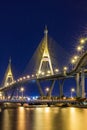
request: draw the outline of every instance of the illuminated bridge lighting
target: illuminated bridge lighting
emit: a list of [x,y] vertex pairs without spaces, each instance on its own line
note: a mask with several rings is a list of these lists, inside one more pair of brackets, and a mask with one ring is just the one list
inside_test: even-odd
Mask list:
[[69,68],[65,66],[63,69],[65,71],[69,70],[67,69]]
[[29,75],[26,76],[29,80],[30,76]]
[[41,72],[42,75],[45,75],[45,72]]
[[53,70],[57,73],[59,72],[59,69],[57,69]]
[[23,79],[25,80],[26,78],[24,75]]
[[20,78],[20,81],[22,81],[22,78]]
[[18,82],[21,80],[17,79]]
[[78,46],[77,48],[77,52],[78,50],[79,52],[83,50],[81,49],[85,48],[82,46]]
[[81,38],[80,41],[81,44],[84,44],[85,43],[85,39],[83,38]]
[[78,58],[78,56],[74,56],[71,60],[71,63],[74,64],[77,62]]
[[34,76],[34,74],[32,74],[32,79]]
[[46,72],[49,74],[51,74],[51,71],[49,70]]

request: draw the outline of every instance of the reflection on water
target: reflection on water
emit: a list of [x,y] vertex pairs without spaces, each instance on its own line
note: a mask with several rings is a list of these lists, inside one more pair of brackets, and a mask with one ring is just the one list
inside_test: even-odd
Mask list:
[[87,114],[87,109],[77,108],[59,108],[55,107],[49,108],[51,107],[35,108],[26,108],[20,107],[17,109],[5,109],[4,111],[0,112],[0,130],[86,130],[87,128],[87,120],[86,122]]

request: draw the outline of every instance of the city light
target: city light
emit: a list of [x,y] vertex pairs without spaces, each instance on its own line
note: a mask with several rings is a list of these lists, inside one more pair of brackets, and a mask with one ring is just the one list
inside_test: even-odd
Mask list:
[[80,41],[81,44],[84,44],[85,42],[85,38],[81,38]]
[[23,78],[24,79],[26,79],[25,75]]
[[42,75],[46,74],[44,73],[46,72],[41,72]]
[[78,56],[74,56],[74,59],[77,60],[78,58]]
[[48,86],[45,90],[46,90],[47,93],[49,90]]
[[20,81],[22,81],[22,78],[20,78]]
[[78,52],[82,51],[83,47],[84,46],[78,46],[77,49]]
[[29,74],[28,76],[27,74],[27,78],[30,78]]
[[71,62],[73,65],[75,63],[75,59],[72,59]]
[[71,99],[73,97],[72,94],[74,91],[75,93],[75,89],[73,88],[71,88]]
[[58,72],[59,72],[59,69],[56,69],[53,71]]
[[72,59],[71,62],[73,64],[75,64],[78,58],[79,57],[75,55]]
[[63,68],[65,72],[66,70],[67,72],[68,68],[66,66]]
[[17,79],[18,83],[20,80],[21,79]]
[[32,74],[32,79],[34,76],[34,74]]
[[47,72],[49,75],[51,73],[49,69]]
[[38,71],[38,74],[41,74],[41,71]]
[[21,86],[20,90],[22,94],[22,99],[23,97],[24,88],[22,87]]

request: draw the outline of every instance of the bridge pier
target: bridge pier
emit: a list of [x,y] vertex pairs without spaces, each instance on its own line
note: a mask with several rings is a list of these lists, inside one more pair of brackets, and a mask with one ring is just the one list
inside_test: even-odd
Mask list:
[[47,95],[49,97],[51,97],[52,91],[54,87],[56,80],[53,80],[49,91]]
[[8,99],[8,95],[7,91],[4,91],[4,95],[5,99]]
[[79,73],[76,74],[76,93],[77,97],[85,98],[85,79],[84,68],[82,68],[81,71],[81,77]]
[[84,68],[82,68],[81,71],[81,84],[82,92],[81,95],[82,93],[81,97],[84,98],[85,98],[85,79]]
[[40,84],[40,82],[41,81],[37,80],[36,81],[40,94],[41,97],[44,97],[44,94]]
[[11,100],[13,96],[16,89],[17,88],[13,88],[12,92],[10,96],[10,100]]
[[64,94],[63,95],[63,91],[64,79],[63,79],[59,81],[59,88],[60,92],[59,90],[60,93],[59,94],[60,98],[62,98]]
[[77,97],[81,97],[80,92],[80,74],[78,72],[76,75],[76,95]]

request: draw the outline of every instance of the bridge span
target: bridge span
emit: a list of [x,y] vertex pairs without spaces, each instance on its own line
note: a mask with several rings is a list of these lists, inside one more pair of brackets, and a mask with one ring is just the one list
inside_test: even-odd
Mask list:
[[[39,64],[38,68],[37,73],[31,75],[26,75],[22,77],[20,77],[16,80],[14,79],[13,74],[11,68],[11,60],[9,60],[9,62],[5,75],[3,82],[0,88],[0,91],[6,93],[7,93],[8,90],[12,90],[11,97],[11,99],[13,95],[15,90],[23,85],[25,85],[33,81],[35,81],[36,82],[41,96],[43,97],[44,95],[41,84],[40,83],[41,81],[45,81],[47,80],[52,81],[52,83],[49,90],[48,95],[50,98],[52,95],[52,93],[56,80],[59,81],[60,97],[64,96],[63,95],[63,89],[64,81],[69,78],[74,78],[76,81],[76,96],[84,98],[85,96],[85,79],[87,72],[87,51],[86,51],[80,55],[75,64],[73,69],[69,70],[67,70],[67,67],[64,67],[63,71],[59,72],[57,68],[56,71],[58,73],[54,73],[54,69],[52,65],[52,62],[50,52],[48,46],[48,41],[49,43],[48,36],[48,32],[47,28],[45,28],[44,35],[44,37],[41,44],[43,49],[42,54],[42,56],[39,62]],[[47,65],[44,69],[44,63],[47,63]],[[74,61],[77,59],[75,58],[73,61]],[[47,71],[47,69],[48,65],[49,67]],[[45,71],[46,69],[47,73]]]

